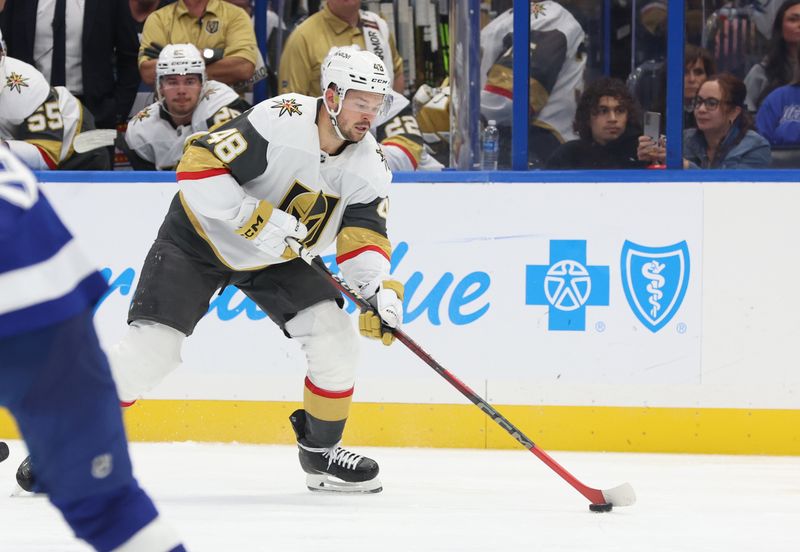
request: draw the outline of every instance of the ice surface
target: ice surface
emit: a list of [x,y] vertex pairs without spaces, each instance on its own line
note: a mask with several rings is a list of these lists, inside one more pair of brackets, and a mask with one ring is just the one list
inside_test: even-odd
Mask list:
[[[307,492],[294,447],[187,443],[133,443],[132,453],[138,478],[156,500],[162,512],[184,537],[192,551],[473,551],[720,552],[769,550],[775,552],[800,550],[797,525],[800,520],[800,458],[547,452],[581,481],[592,487],[609,488],[627,481],[636,489],[638,503],[606,514],[590,513],[585,499],[529,452],[350,447],[379,461],[384,491],[376,495],[333,496]],[[65,552],[89,550],[74,538],[56,510],[43,498],[9,497],[15,486],[13,474],[26,452],[19,442],[11,441],[11,457],[0,465],[0,550],[12,552]]]

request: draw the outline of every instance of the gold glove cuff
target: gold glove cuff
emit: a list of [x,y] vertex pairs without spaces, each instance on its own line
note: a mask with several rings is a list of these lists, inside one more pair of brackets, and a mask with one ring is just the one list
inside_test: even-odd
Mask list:
[[273,207],[269,202],[262,200],[257,205],[247,222],[243,226],[236,230],[237,234],[249,240],[253,240],[263,229],[273,213]]

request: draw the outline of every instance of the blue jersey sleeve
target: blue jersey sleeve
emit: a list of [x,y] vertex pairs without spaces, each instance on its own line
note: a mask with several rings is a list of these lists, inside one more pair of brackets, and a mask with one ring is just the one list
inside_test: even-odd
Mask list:
[[0,338],[21,334],[64,321],[95,305],[107,288],[105,281],[96,269],[82,253],[44,195],[39,193],[37,200],[29,207],[11,202],[0,197]]

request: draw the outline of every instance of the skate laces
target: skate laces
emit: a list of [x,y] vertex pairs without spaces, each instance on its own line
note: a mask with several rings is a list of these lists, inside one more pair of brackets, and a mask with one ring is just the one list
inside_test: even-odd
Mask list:
[[348,469],[355,469],[357,464],[363,457],[355,453],[349,451],[337,445],[337,446],[327,449],[322,453],[324,457],[328,458],[328,468],[334,463]]

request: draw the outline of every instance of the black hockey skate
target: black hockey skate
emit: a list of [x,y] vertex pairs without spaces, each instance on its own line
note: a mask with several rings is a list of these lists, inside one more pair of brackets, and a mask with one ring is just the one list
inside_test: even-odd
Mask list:
[[379,465],[374,460],[351,452],[337,445],[330,448],[314,447],[305,440],[305,411],[301,409],[296,411],[289,417],[297,437],[300,465],[307,474],[307,486],[311,491],[357,493],[376,493],[382,491],[382,486],[377,477],[379,470]]
[[29,492],[33,492],[33,488],[35,480],[32,468],[30,456],[27,456],[20,465],[16,473],[16,481],[23,490]]

